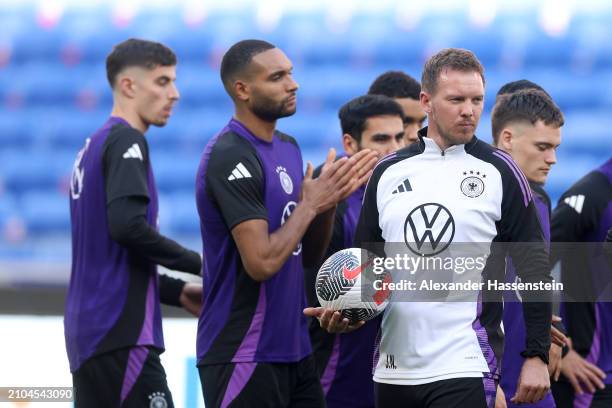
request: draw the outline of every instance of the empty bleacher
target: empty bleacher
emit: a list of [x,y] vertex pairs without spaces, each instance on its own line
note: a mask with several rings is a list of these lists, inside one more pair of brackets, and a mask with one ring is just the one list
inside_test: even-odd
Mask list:
[[67,7],[59,16],[43,12],[31,1],[0,7],[0,225],[0,254],[4,257],[45,257],[51,252],[63,259],[69,258],[68,186],[73,159],[87,137],[103,123],[111,108],[111,94],[105,78],[104,60],[112,45],[131,36],[162,41],[172,47],[179,57],[177,82],[182,98],[167,127],[151,129],[147,135],[160,194],[162,232],[199,245],[199,226],[194,197],[195,174],[204,145],[231,118],[231,104],[219,80],[218,65],[225,49],[234,42],[246,38],[265,38],[283,49],[295,64],[295,78],[300,85],[297,115],[280,121],[278,128],[298,138],[305,160],[320,162],[329,146],[341,147],[337,111],[344,102],[366,92],[374,77],[388,69],[401,69],[418,78],[425,58],[442,47],[464,47],[473,50],[485,65],[487,79],[486,110],[477,133],[483,139],[490,140],[490,111],[496,90],[506,81],[527,78],[544,86],[562,108],[566,117],[562,145],[547,188],[554,200],[575,180],[610,156],[612,116],[612,9],[576,11],[563,31],[553,36],[541,27],[536,6],[506,13],[502,10],[484,27],[471,21],[466,10],[425,10],[410,29],[400,21],[399,0],[377,10],[356,7],[349,16],[331,12],[324,1],[303,10],[286,9],[277,20],[268,20],[253,2],[244,2],[244,8],[211,8],[201,17],[186,15],[183,7],[152,7],[131,13],[101,3],[88,7]]

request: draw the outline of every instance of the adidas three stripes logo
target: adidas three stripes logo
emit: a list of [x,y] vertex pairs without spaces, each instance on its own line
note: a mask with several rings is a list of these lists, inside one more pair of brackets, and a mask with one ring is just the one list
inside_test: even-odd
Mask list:
[[133,158],[138,159],[144,162],[143,158],[142,153],[138,144],[134,143],[131,147],[129,147],[127,151],[121,156],[125,159],[128,159]]
[[579,214],[581,214],[583,207],[585,199],[585,195],[574,195],[564,199],[564,203],[568,205],[572,208]]
[[406,192],[412,191],[412,189],[410,183],[408,179],[405,179],[396,189],[392,191],[392,194],[396,194]]
[[228,178],[229,181],[246,178],[251,178],[252,176],[251,174],[244,165],[240,162],[239,162],[232,171],[231,175]]

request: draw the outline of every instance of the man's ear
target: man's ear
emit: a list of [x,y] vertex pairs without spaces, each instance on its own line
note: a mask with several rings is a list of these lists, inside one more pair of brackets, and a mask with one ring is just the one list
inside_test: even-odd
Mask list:
[[346,153],[350,156],[354,155],[355,154],[359,151],[359,144],[356,139],[355,139],[350,135],[346,133],[342,135],[342,141],[343,147]]
[[421,91],[420,94],[420,102],[421,106],[425,113],[429,115],[432,111],[431,100],[431,96],[428,92]]
[[237,80],[233,82],[232,88],[233,92],[236,99],[245,102],[249,100],[250,96],[250,88],[248,84],[244,81],[242,80]]
[[115,88],[119,92],[124,96],[130,99],[134,98],[136,94],[136,89],[137,85],[133,77],[126,75],[117,77],[117,82]]
[[512,130],[508,128],[504,128],[501,132],[498,141],[498,147],[508,152],[512,152],[513,139],[514,135],[513,131]]

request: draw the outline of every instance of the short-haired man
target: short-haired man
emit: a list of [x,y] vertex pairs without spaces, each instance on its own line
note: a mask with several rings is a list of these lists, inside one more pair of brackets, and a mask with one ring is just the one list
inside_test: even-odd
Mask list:
[[[322,329],[314,318],[309,327],[313,350],[326,401],[329,408],[341,407],[374,408],[374,387],[372,375],[375,339],[380,325],[380,317],[366,323],[362,329],[349,333],[331,334]],[[375,151],[381,158],[399,149],[403,144],[404,133],[403,122],[403,112],[401,106],[392,99],[382,95],[366,95],[355,98],[341,107],[339,116],[342,132],[342,141],[346,155],[351,156],[366,148]],[[352,247],[355,231],[361,208],[365,186],[362,186],[337,206],[332,237],[326,252],[326,258],[340,250]],[[307,291],[310,305],[318,305],[315,293],[315,285],[317,268],[309,268],[307,272]],[[315,171],[316,176],[320,168]]]
[[496,95],[496,99],[504,95],[508,95],[522,90],[529,90],[529,89],[541,91],[547,96],[552,99],[550,95],[539,85],[529,80],[525,79],[520,80],[512,81],[501,86]]
[[[548,177],[550,169],[556,162],[556,150],[561,142],[561,128],[564,123],[563,113],[546,93],[537,89],[538,85],[524,81],[519,83],[511,83],[502,87],[492,114],[492,133],[495,146],[508,153],[521,169],[529,182],[546,241],[550,242],[550,200],[543,187]],[[520,354],[525,342],[525,330],[523,314],[519,296],[513,291],[507,291],[504,295],[504,313],[503,317],[505,337],[500,383],[508,407],[520,407],[510,401],[516,392],[516,387],[524,359]],[[558,379],[560,370],[561,346],[551,343],[549,372],[554,379]],[[517,275],[510,258],[506,263],[506,282],[517,282]],[[555,404],[551,392],[544,399],[534,404],[520,406],[542,407],[554,408]],[[520,90],[504,94],[502,90],[512,88]],[[518,88],[525,86],[529,88]]]
[[175,84],[176,57],[170,49],[159,43],[134,39],[130,39],[115,46],[106,61],[107,76],[113,92],[113,107],[111,116],[101,128],[89,138],[75,160],[71,182],[70,207],[72,230],[72,268],[64,318],[66,344],[75,390],[75,404],[79,407],[118,407],[173,406],[165,375],[159,356],[164,349],[161,321],[160,302],[184,306],[195,314],[199,313],[201,286],[162,276],[158,283],[157,264],[176,270],[199,274],[201,269],[201,257],[195,252],[187,249],[158,233],[158,200],[145,133],[150,126],[165,126],[179,97]]
[[420,103],[420,98],[421,86],[419,82],[409,75],[401,71],[389,71],[382,74],[374,80],[369,89],[367,94],[372,94],[383,95],[392,98],[401,105],[404,113],[404,123],[405,129],[404,146],[418,141],[417,131],[423,127],[426,115]]
[[[380,245],[404,244],[413,250],[427,248],[427,255],[435,256],[440,241],[446,246],[452,243],[487,244],[493,253],[493,243],[529,242],[531,245],[508,245],[522,282],[538,283],[549,282],[548,259],[536,211],[526,179],[508,155],[477,139],[474,134],[482,112],[484,95],[484,75],[482,66],[472,52],[460,49],[444,49],[431,57],[425,65],[422,77],[421,103],[428,116],[429,126],[419,132],[420,141],[385,158],[378,163],[367,185],[354,245],[380,253]],[[391,302],[383,315],[379,353],[374,376],[377,405],[387,407],[490,407],[494,405],[501,355],[502,334],[500,328],[503,305],[499,302],[482,302],[481,292],[476,301],[452,302]],[[547,367],[550,338],[551,310],[548,292],[522,291],[523,297],[541,302],[523,302],[523,310],[528,330],[520,382],[514,401],[519,402],[534,402],[543,398],[550,386]],[[305,312],[319,317],[321,325],[329,331],[346,330],[338,327],[329,318],[330,310],[312,309]],[[483,277],[500,274],[499,255],[494,262],[487,261],[482,273]],[[392,194],[400,185],[410,185],[401,193]],[[428,238],[431,245],[422,246]]]
[[[347,197],[366,180],[376,160],[375,154],[368,150],[334,161],[335,153],[331,151],[319,178],[312,179],[313,166],[309,163],[304,177],[301,153],[295,139],[276,130],[277,119],[295,114],[297,85],[292,76],[292,63],[282,51],[270,43],[259,40],[244,40],[233,45],[224,55],[221,66],[221,79],[234,104],[234,117],[205,148],[196,178],[196,196],[204,247],[204,305],[198,327],[197,350],[198,366],[206,407],[237,407],[272,406],[317,407],[324,406],[323,394],[312,356],[306,318],[301,314],[306,304],[302,261],[308,266],[319,262],[330,239],[336,204]],[[345,328],[349,323],[345,318],[340,324]]]

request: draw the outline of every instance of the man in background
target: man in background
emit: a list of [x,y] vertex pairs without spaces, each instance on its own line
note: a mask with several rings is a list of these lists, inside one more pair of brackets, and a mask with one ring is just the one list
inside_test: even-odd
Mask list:
[[[351,333],[331,334],[321,328],[316,318],[311,320],[309,328],[316,363],[328,408],[339,407],[374,408],[374,384],[372,378],[375,339],[379,329],[381,316],[365,323],[364,327]],[[403,145],[404,135],[403,114],[402,107],[392,99],[382,95],[366,95],[355,98],[341,107],[339,116],[342,133],[342,142],[345,154],[350,157],[365,149],[372,149],[381,158],[397,150]],[[361,208],[365,186],[363,185],[337,205],[331,241],[327,249],[325,259],[336,252],[353,246],[354,235]],[[318,270],[318,267],[307,269],[307,284],[306,288],[310,305],[318,306],[315,290],[316,277]],[[320,171],[320,166],[315,172],[316,177]]]
[[565,285],[564,294],[569,296],[561,306],[561,313],[571,341],[570,350],[563,359],[561,379],[552,388],[558,408],[581,407],[600,408],[612,406],[612,306],[610,288],[612,269],[606,258],[602,246],[612,225],[612,158],[576,182],[561,197],[552,215],[551,228],[551,240],[557,249],[552,251],[552,262],[560,261],[562,278]]
[[[504,86],[500,90],[492,115],[492,133],[495,146],[511,155],[525,175],[532,191],[539,218],[546,241],[550,242],[550,200],[543,187],[551,168],[556,162],[556,150],[561,142],[561,128],[564,122],[562,113],[552,100],[542,91],[532,88],[530,84],[522,84],[529,87],[507,93],[502,93],[511,86]],[[504,295],[504,329],[505,333],[504,356],[502,360],[500,384],[508,407],[519,407],[510,401],[516,392],[516,387],[524,360],[520,353],[525,342],[525,328],[520,295],[512,291],[507,291]],[[561,347],[553,342],[549,352],[549,373],[556,382],[560,371]],[[513,282],[518,280],[511,258],[506,260],[506,282]],[[554,408],[554,401],[550,391],[541,402],[521,406],[544,407]]]
[[418,130],[422,128],[427,117],[420,104],[420,98],[421,86],[419,82],[407,74],[401,71],[389,71],[382,74],[374,80],[369,89],[367,94],[371,94],[383,95],[392,98],[401,105],[404,115],[404,125],[405,129],[404,146],[417,142],[418,138],[417,134]]
[[158,277],[157,265],[194,274],[201,273],[201,257],[197,254],[158,233],[158,200],[145,133],[151,125],[162,126],[166,124],[179,97],[176,87],[176,55],[160,43],[131,39],[117,45],[106,59],[107,76],[113,93],[113,107],[110,118],[89,138],[75,160],[71,182],[70,207],[72,230],[72,267],[64,320],[66,344],[75,391],[75,406],[80,407],[140,407],[155,403],[173,407],[172,398],[159,357],[164,349],[159,298],[166,303],[184,306],[194,313],[199,313],[201,286],[164,276]]
[[539,85],[533,82],[526,79],[520,79],[522,80],[511,81],[501,86],[496,95],[496,101],[502,96],[511,94],[518,91],[522,90],[531,89],[540,91],[550,98],[550,95]]

